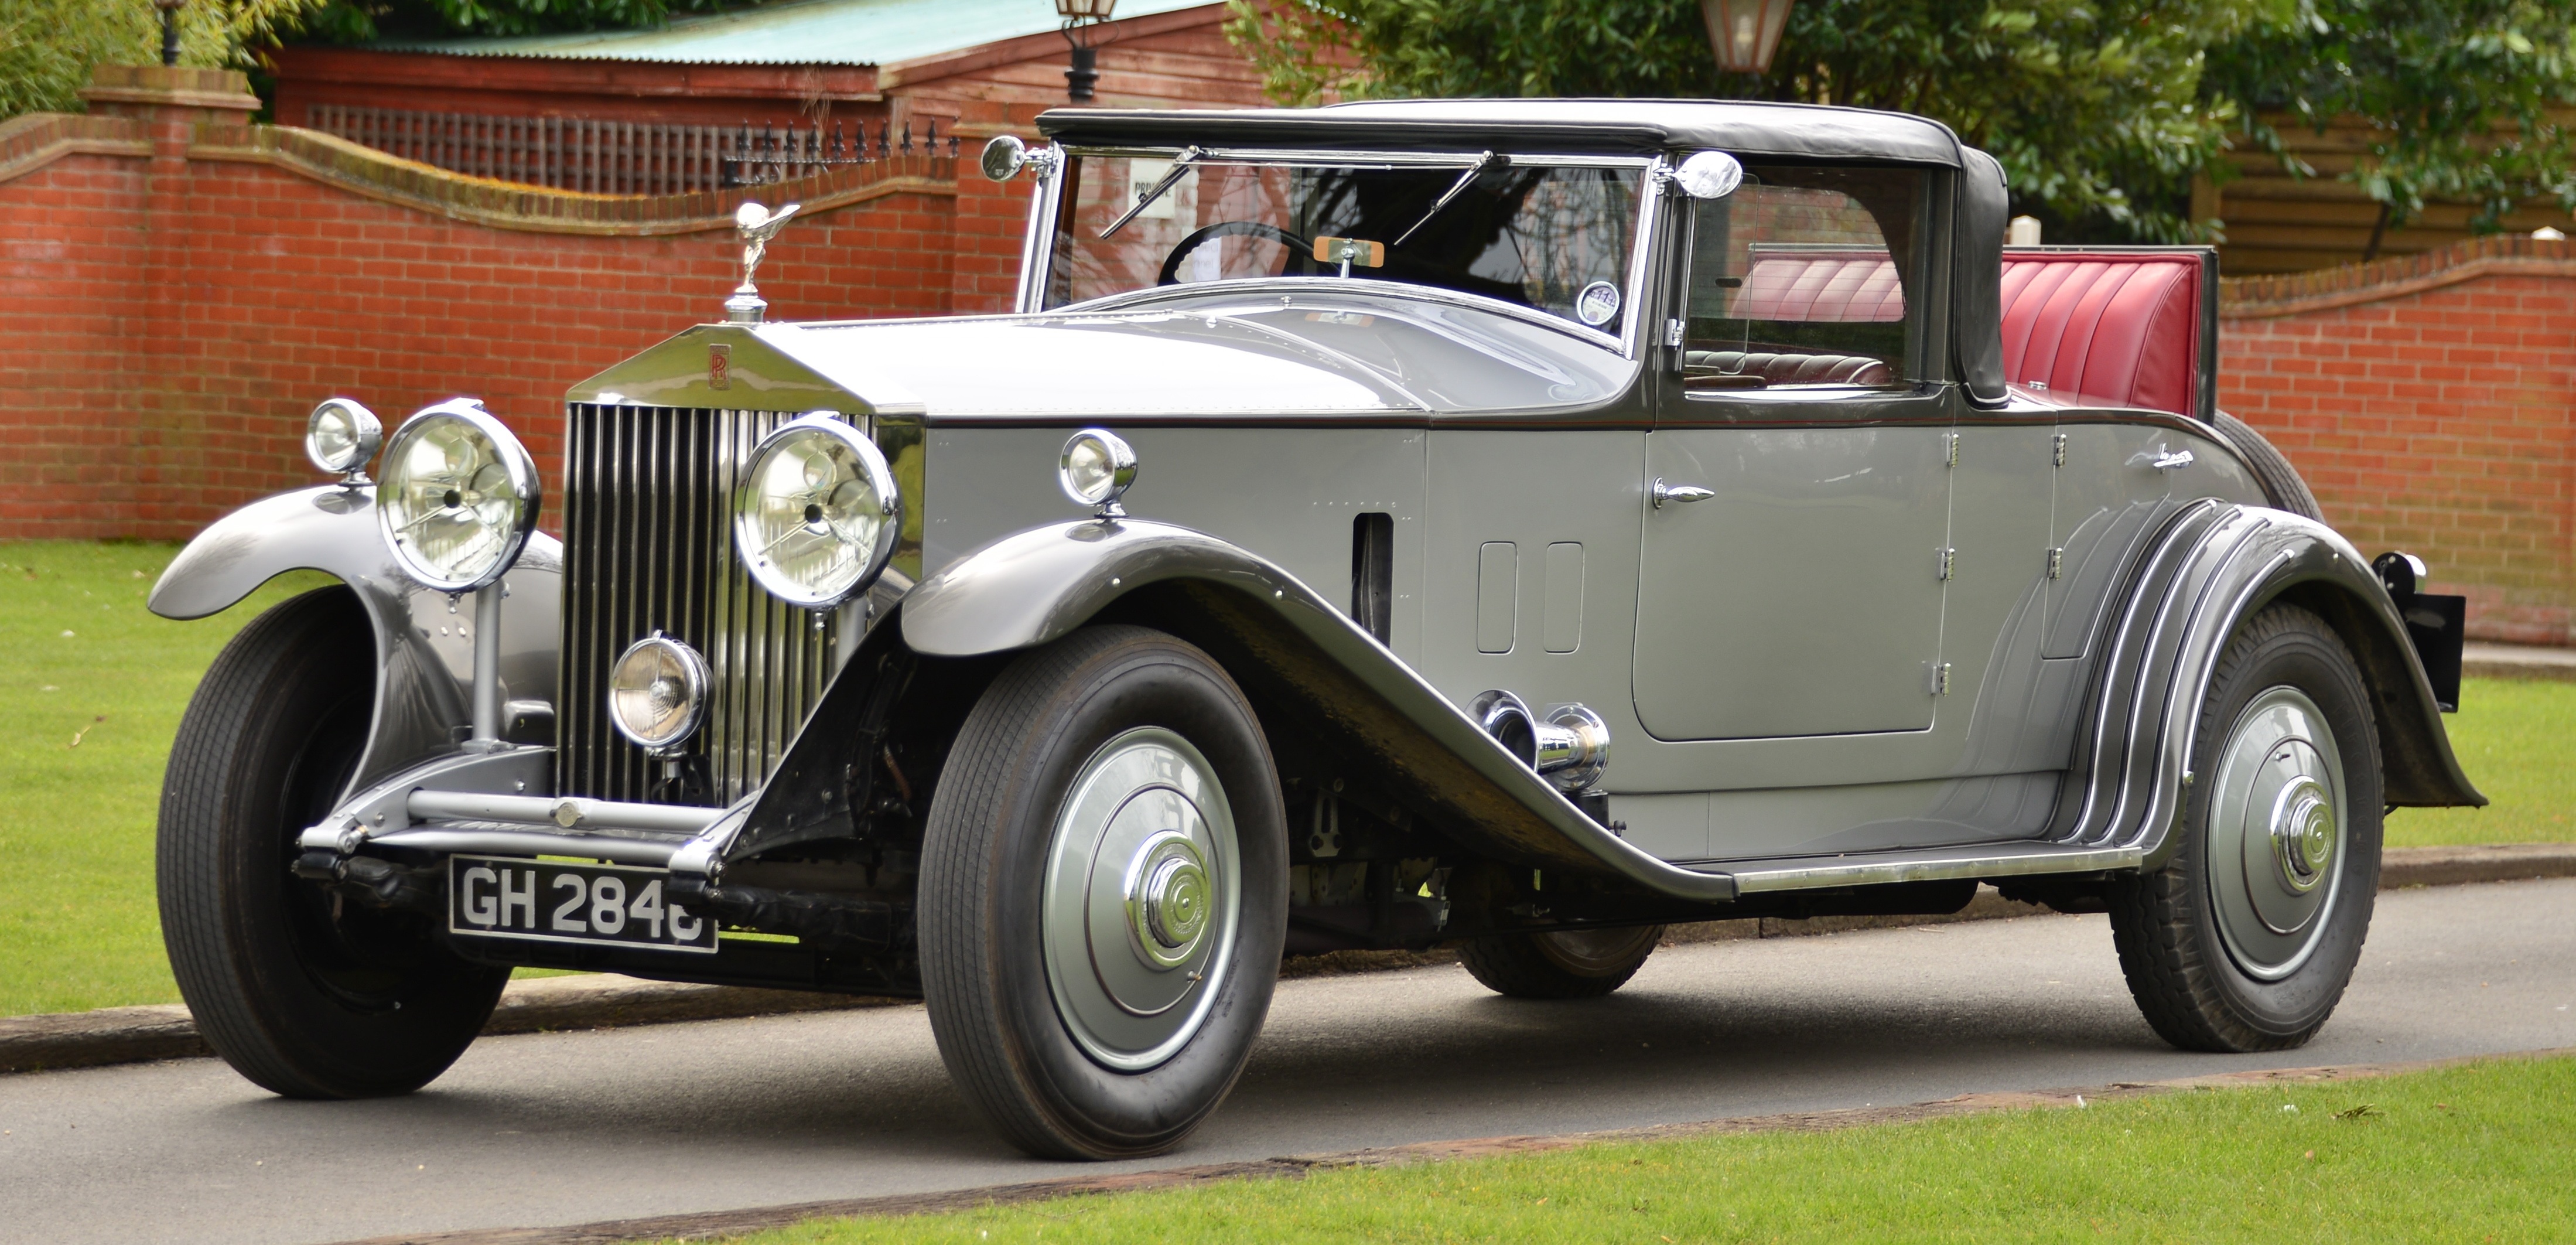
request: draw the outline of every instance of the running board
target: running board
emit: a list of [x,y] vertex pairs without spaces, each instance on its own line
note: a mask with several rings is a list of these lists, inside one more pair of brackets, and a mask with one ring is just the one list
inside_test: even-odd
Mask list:
[[1688,867],[1698,871],[1732,875],[1739,894],[1913,882],[2125,870],[2139,868],[2145,853],[2140,847],[2077,847],[2040,843],[2006,845],[1985,844],[1907,853],[1874,853],[1757,860],[1692,862]]

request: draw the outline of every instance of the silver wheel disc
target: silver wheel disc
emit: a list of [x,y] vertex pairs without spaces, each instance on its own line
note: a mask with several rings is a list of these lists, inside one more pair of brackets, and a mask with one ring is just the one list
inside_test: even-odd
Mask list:
[[2260,980],[2278,980],[2296,971],[2312,953],[2336,902],[2347,839],[2344,780],[2339,751],[2321,710],[2303,692],[2282,685],[2259,694],[2238,717],[2222,750],[2209,805],[2208,874],[2211,900],[2228,953],[2243,971]]
[[1071,1036],[1093,1060],[1119,1071],[1145,1071],[1173,1057],[1201,1027],[1231,961],[1239,907],[1239,863],[1235,827],[1223,788],[1208,760],[1182,737],[1162,728],[1138,728],[1105,743],[1077,774],[1055,822],[1044,880],[1041,921],[1046,971],[1056,1006]]

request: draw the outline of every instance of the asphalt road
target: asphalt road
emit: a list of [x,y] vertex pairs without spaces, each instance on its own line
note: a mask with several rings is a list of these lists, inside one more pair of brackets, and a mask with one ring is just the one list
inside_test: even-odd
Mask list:
[[[1620,995],[1586,1003],[1529,1003],[1490,996],[1457,967],[1285,982],[1249,1073],[1215,1120],[1178,1154],[1125,1167],[1175,1166],[1441,1139],[1582,1130],[1938,1099],[1966,1092],[2065,1087],[2253,1068],[2390,1061],[2576,1045],[2576,879],[2414,890],[2383,895],[2365,961],[2333,1022],[2305,1050],[2248,1058],[2179,1054],[2155,1039],[2126,997],[2103,918],[2062,916],[1664,949]],[[322,1242],[406,1232],[552,1224],[1011,1183],[1072,1170],[1019,1157],[979,1128],[948,1085],[918,1006],[484,1040],[428,1090],[399,1100],[307,1104],[268,1097],[211,1059],[0,1078],[0,1242]]]

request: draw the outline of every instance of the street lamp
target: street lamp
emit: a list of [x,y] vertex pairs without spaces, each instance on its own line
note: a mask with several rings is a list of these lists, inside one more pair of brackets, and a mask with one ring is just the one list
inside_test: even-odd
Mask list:
[[1087,103],[1094,99],[1094,88],[1099,76],[1096,66],[1096,50],[1077,33],[1084,27],[1109,20],[1116,0],[1054,0],[1055,9],[1063,23],[1063,33],[1072,47],[1070,68],[1065,72],[1070,102]]
[[1795,0],[1700,0],[1711,47],[1722,70],[1757,75],[1767,73]]
[[178,65],[180,43],[176,17],[187,0],[153,0],[154,6],[160,11],[162,22],[162,63],[165,67]]

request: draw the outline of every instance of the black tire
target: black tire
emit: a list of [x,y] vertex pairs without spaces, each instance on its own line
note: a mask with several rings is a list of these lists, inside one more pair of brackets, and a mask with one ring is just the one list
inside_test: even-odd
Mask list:
[[[1241,1072],[1270,1005],[1284,941],[1287,905],[1285,816],[1271,752],[1253,710],[1235,683],[1205,653],[1167,634],[1134,626],[1095,626],[1021,656],[989,686],[967,718],[943,768],[926,825],[917,923],[925,1000],[943,1060],[968,1099],[1009,1142],[1039,1157],[1096,1159],[1153,1154],[1175,1146],[1214,1111]],[[1103,819],[1066,831],[1065,867],[1051,853],[1060,821],[1069,826],[1097,805],[1068,806],[1118,750],[1146,737],[1184,740],[1223,799],[1202,801],[1207,825],[1229,809],[1236,873],[1230,934],[1221,916],[1190,944],[1199,976],[1153,978],[1174,990],[1169,1033],[1155,1046],[1139,1044],[1124,1068],[1072,991],[1105,990],[1110,969],[1151,976],[1152,970],[1098,960],[1125,952],[1144,965],[1141,949],[1094,950],[1092,973],[1049,973],[1051,921],[1097,919],[1096,884],[1080,891],[1069,918],[1066,877],[1100,878],[1103,860],[1137,878],[1140,866],[1115,864],[1130,794]],[[1224,883],[1211,883],[1210,913],[1225,910]],[[1211,877],[1228,849],[1209,848]]]
[[[2365,683],[2347,647],[2316,614],[2284,603],[2268,607],[2241,625],[2219,659],[2201,711],[2176,851],[2162,870],[2115,881],[2107,896],[2115,943],[2131,992],[2152,1029],[2178,1048],[2218,1052],[2272,1051],[2300,1047],[2324,1025],[2345,990],[2366,938],[2379,880],[2383,810],[2379,754]],[[2299,923],[2282,917],[2279,929],[2257,910],[2264,903],[2309,902],[2292,894],[2294,846],[2312,839],[2256,828],[2261,824],[2340,825],[2330,859],[2305,875],[2322,907]],[[2262,786],[2301,765],[2335,770],[2320,777],[2321,791],[2340,781],[2341,793],[2326,823],[2281,818],[2296,783]],[[2296,739],[2263,735],[2274,715],[2300,715],[2297,698],[2314,707],[2332,738],[2300,747]],[[2263,755],[2265,763],[2231,759]]]
[[1660,943],[1662,925],[1601,930],[1494,934],[1471,939],[1460,948],[1461,961],[1478,982],[1507,997],[1538,999],[1575,999],[1603,997],[1617,990],[1635,974]]
[[2284,455],[2258,431],[2227,412],[2218,411],[2214,422],[2225,439],[2239,449],[2252,468],[2273,507],[2323,523],[2322,508],[2313,493]]
[[359,761],[373,706],[376,658],[369,621],[351,590],[335,587],[310,592],[272,608],[243,629],[219,655],[195,693],[179,728],[165,779],[157,837],[158,895],[165,945],[181,992],[208,1044],[246,1078],[273,1092],[295,1098],[357,1098],[410,1092],[442,1073],[478,1034],[496,1002],[509,970],[472,964],[449,953],[426,916],[344,902],[289,873],[297,833],[325,817]]

